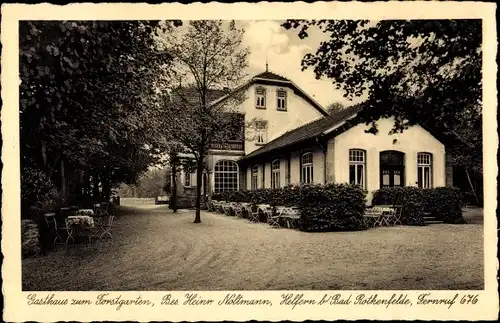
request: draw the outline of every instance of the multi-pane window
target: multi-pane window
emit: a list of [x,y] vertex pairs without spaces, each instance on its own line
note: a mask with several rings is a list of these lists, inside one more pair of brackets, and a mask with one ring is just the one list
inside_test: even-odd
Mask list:
[[258,166],[253,166],[251,170],[251,189],[254,190],[258,189]]
[[380,187],[382,188],[398,186],[402,187],[405,185],[404,174],[404,153],[397,151],[384,151],[380,153]]
[[356,149],[349,149],[349,183],[354,184],[360,185],[362,188],[366,188],[365,178],[366,170],[365,172],[366,166],[366,155],[364,150]]
[[184,186],[187,187],[191,187],[192,185],[192,173],[186,171],[185,173],[184,182]]
[[280,160],[276,160],[272,162],[271,173],[271,188],[279,188],[280,186]]
[[313,181],[313,156],[311,152],[310,152],[303,154],[301,157],[301,165],[300,182],[303,183],[312,183]]
[[266,99],[266,90],[263,88],[257,88],[256,91],[256,108],[265,109]]
[[417,161],[418,183],[418,187],[423,188],[432,188],[432,155],[429,153],[417,153]]
[[227,160],[223,160],[216,163],[214,169],[214,175],[215,185],[214,189],[215,193],[226,191],[236,191],[238,188],[238,166],[236,162]]
[[267,141],[267,121],[256,121],[255,127],[256,129],[256,140],[257,144],[265,144]]
[[277,110],[280,110],[285,111],[286,109],[287,94],[286,91],[282,90],[278,90],[277,93]]

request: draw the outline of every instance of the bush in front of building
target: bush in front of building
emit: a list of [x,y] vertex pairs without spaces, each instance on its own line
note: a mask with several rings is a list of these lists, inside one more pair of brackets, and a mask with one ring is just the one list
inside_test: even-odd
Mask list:
[[300,186],[300,198],[296,201],[300,209],[301,214],[302,230],[310,232],[325,231],[353,231],[367,229],[364,221],[365,199],[366,193],[358,185],[328,183],[324,185],[304,185]]
[[[365,205],[365,199],[366,193],[358,186],[346,184],[338,184],[330,183],[325,185],[319,184],[288,185],[278,189],[272,189],[268,188],[253,190],[242,190],[231,192],[223,192],[212,195],[212,199],[221,201],[236,202],[248,202],[254,205],[259,204],[269,204],[274,207],[277,206],[295,206],[300,208],[301,220],[301,230],[310,232],[317,231],[348,231],[365,229],[363,217]],[[263,213],[260,219],[263,222],[267,221]]]
[[462,224],[466,222],[462,215],[462,207],[463,197],[459,188],[453,187],[437,187],[439,188],[424,189],[425,203],[425,211],[438,220],[440,220],[446,223]]
[[446,223],[465,223],[461,210],[462,198],[459,188],[449,187],[440,187],[427,189],[423,189],[416,187],[392,187],[390,188],[385,188],[375,191],[373,198],[372,205],[385,205],[390,204],[403,206],[402,223],[408,225],[425,225],[424,215],[428,215]]
[[406,225],[425,225],[424,217],[425,199],[423,189],[416,187],[389,187],[387,188],[383,188],[375,191],[373,195],[372,205],[401,205],[403,208],[402,219],[402,223]]

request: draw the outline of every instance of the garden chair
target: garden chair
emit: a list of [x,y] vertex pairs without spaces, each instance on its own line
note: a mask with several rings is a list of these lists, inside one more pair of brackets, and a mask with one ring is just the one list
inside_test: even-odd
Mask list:
[[232,204],[231,202],[227,202],[223,204],[223,213],[227,216],[231,216],[231,212]]
[[109,209],[110,203],[108,202],[104,202],[106,203],[100,203],[94,204],[94,216],[97,217],[103,217],[109,215]]
[[239,203],[241,204],[241,208],[242,218],[249,218],[249,214],[253,211],[251,209],[251,204],[249,203]]
[[214,201],[208,200],[207,203],[207,211],[210,212],[214,212],[215,210],[215,208]]
[[382,212],[379,208],[375,207],[371,207],[373,208],[368,208],[365,210],[364,217],[365,221],[368,225],[373,227],[378,226],[382,226],[383,224],[383,219]]
[[267,207],[264,211],[267,217],[267,222],[270,226],[278,228],[280,227],[279,218],[280,220],[280,215],[272,211],[272,209],[268,208]]
[[259,208],[256,206],[251,206],[249,210],[249,220],[252,222],[259,222],[260,218],[259,217]]
[[53,243],[56,244],[58,240],[62,243],[63,241],[61,236],[59,233],[60,230],[66,231],[66,228],[59,228],[57,223],[56,214],[54,213],[48,213],[44,214],[45,221],[48,227],[51,232],[54,231],[53,233],[55,237]]
[[393,205],[394,213],[393,225],[403,225],[402,222],[402,213],[403,209],[402,205]]
[[99,225],[97,234],[93,236],[99,235],[99,238],[102,238],[108,236],[112,239],[112,232],[111,232],[114,222],[114,215],[108,215],[103,217],[102,223]]
[[243,207],[241,203],[234,203],[233,206],[233,210],[235,214],[236,217],[242,218],[243,216]]

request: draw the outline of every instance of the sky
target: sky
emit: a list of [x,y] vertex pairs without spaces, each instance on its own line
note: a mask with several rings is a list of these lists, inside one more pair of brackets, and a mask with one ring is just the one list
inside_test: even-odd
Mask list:
[[316,80],[312,68],[309,68],[304,71],[301,70],[301,61],[305,54],[310,52],[314,54],[320,43],[323,40],[328,36],[322,33],[312,31],[309,37],[301,40],[297,35],[298,31],[293,29],[287,30],[281,26],[282,21],[259,21],[238,21],[236,26],[245,29],[245,33],[243,41],[245,46],[250,47],[249,66],[247,73],[251,76],[265,71],[266,65],[266,49],[270,71],[288,78],[291,80],[322,105],[326,108],[330,104],[336,102],[340,102],[347,106],[361,102],[361,98],[354,101],[350,101],[343,97],[343,92],[340,90],[336,90],[335,86],[330,79],[326,79]]
[[[316,79],[312,67],[302,71],[301,60],[308,53],[315,53],[321,41],[326,40],[329,36],[312,27],[308,29],[309,37],[300,40],[297,29],[287,30],[281,26],[283,21],[273,20],[240,20],[235,22],[237,28],[244,29],[243,43],[241,45],[249,48],[248,67],[246,71],[247,79],[266,70],[266,55],[268,64],[268,70],[291,80],[309,95],[326,108],[333,103],[341,102],[345,107],[362,102],[365,98],[360,98],[350,101],[345,98],[341,90],[337,90],[331,79]],[[186,33],[189,24],[185,22],[182,26],[177,28],[177,34]],[[161,41],[169,44],[170,41],[168,37]]]

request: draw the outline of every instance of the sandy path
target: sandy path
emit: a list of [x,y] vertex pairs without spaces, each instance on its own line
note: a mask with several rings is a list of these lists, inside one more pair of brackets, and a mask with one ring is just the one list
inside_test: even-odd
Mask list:
[[402,227],[376,228],[361,232],[321,233],[306,233],[288,229],[276,229],[264,224],[255,224],[243,219],[202,212],[202,224],[193,224],[194,212],[183,210],[174,215],[166,206],[138,205],[117,218],[113,240],[86,245],[61,246],[47,256],[23,260],[23,290],[262,290],[305,289],[481,289],[483,285],[483,240],[481,224],[456,225],[437,224],[425,227]]

